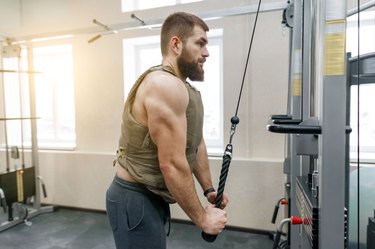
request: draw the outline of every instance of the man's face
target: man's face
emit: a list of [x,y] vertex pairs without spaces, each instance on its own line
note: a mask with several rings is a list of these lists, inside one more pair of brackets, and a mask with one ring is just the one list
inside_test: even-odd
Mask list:
[[177,61],[178,67],[182,75],[188,78],[193,81],[204,81],[204,72],[203,65],[209,55],[206,45],[207,45],[207,36],[205,31],[201,27],[196,26],[193,31],[193,35],[187,39],[184,45],[183,43],[182,51]]

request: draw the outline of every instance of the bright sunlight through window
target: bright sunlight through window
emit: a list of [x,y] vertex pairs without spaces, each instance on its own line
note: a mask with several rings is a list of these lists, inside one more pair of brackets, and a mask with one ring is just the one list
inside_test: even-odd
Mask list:
[[[72,51],[72,45],[65,45],[61,46],[39,47],[33,49],[33,56],[34,70],[41,73],[34,74],[35,84],[36,115],[39,119],[37,121],[37,135],[39,147],[45,149],[71,149],[75,147],[75,126],[74,93]],[[28,75],[25,73],[4,76],[5,105],[6,117],[30,117],[30,108]],[[7,130],[7,135],[8,141],[11,146],[16,146],[22,143],[26,146],[31,146],[31,134],[29,122],[23,121],[8,121]],[[15,58],[4,58],[4,68],[26,71],[28,67],[26,63],[27,59],[26,49],[23,49],[21,59]]]
[[40,74],[36,74],[35,78],[36,88],[36,99],[37,115],[42,118],[38,123],[38,139],[40,147],[73,148],[75,145],[75,120],[73,70],[72,45],[64,45],[62,46],[57,46],[34,48],[33,54],[34,60],[34,66],[35,70],[43,72]]

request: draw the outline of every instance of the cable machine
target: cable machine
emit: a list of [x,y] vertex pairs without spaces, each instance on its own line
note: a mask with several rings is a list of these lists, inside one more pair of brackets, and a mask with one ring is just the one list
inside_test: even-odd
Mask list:
[[[38,72],[33,71],[32,56],[32,49],[28,48],[28,66],[32,70],[21,70],[20,61],[20,48],[11,45],[2,47],[2,54],[8,57],[18,57],[18,70],[8,69],[1,69],[0,72],[2,75],[1,85],[0,89],[2,93],[2,97],[3,101],[2,106],[3,108],[0,119],[4,128],[4,132],[5,154],[5,164],[1,161],[2,165],[6,165],[5,171],[1,170],[0,175],[0,188],[1,206],[3,206],[3,212],[8,214],[6,220],[1,219],[0,227],[0,231],[4,230],[23,222],[28,225],[32,224],[27,220],[39,214],[54,211],[52,206],[41,207],[40,196],[42,186],[44,196],[46,197],[46,189],[43,180],[39,174],[39,165],[37,143],[37,123],[35,100],[35,93],[34,74]],[[18,75],[20,107],[20,117],[7,117],[6,113],[5,98],[5,93],[4,74]],[[16,122],[20,121],[21,145],[21,154],[17,146],[13,146],[9,149],[7,129],[9,122]],[[24,135],[24,131],[23,126],[26,121],[30,121],[31,139],[31,166],[25,166],[25,156],[23,143]],[[29,87],[29,96],[30,116],[25,117],[22,108],[22,99],[23,95],[21,83],[21,75],[28,75],[27,80]],[[15,166],[11,169],[9,153],[14,160],[21,158],[22,162],[21,169]]]
[[270,132],[286,134],[286,155],[284,163],[284,172],[286,176],[285,191],[288,204],[287,219],[282,222],[288,224],[286,243],[279,244],[280,235],[284,230],[281,223],[275,238],[274,248],[305,248],[340,249],[347,248],[348,240],[348,218],[347,214],[348,198],[346,183],[349,162],[347,157],[348,141],[348,134],[352,131],[348,125],[346,105],[347,94],[345,40],[346,36],[346,1],[340,0],[329,0],[325,1],[311,0],[297,0],[288,2],[289,6],[284,10],[283,23],[290,28],[290,63],[288,107],[287,114],[279,115],[272,115],[267,127]]

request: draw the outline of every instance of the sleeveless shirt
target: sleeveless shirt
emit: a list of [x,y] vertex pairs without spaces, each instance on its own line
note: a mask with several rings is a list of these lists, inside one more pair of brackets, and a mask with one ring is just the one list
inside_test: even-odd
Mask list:
[[[121,167],[125,168],[136,181],[143,184],[151,191],[161,196],[167,203],[174,203],[176,202],[168,190],[159,166],[157,147],[150,137],[148,128],[137,122],[132,115],[132,106],[135,99],[136,93],[144,78],[151,72],[161,70],[176,75],[171,67],[159,65],[150,68],[139,77],[129,93],[122,116],[121,133],[119,141],[119,147],[117,151],[117,161]],[[192,173],[196,160],[196,154],[202,138],[203,118],[203,107],[200,92],[187,82],[184,82],[185,86],[189,94],[189,101],[186,112],[187,128],[186,158],[189,164]]]

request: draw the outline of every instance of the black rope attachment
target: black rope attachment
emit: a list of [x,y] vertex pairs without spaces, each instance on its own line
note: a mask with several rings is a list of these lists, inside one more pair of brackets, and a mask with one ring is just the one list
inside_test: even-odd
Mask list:
[[[233,137],[235,133],[236,127],[240,120],[238,116],[237,116],[242,94],[244,84],[248,65],[252,46],[256,27],[259,13],[260,11],[261,0],[259,0],[253,28],[249,47],[241,84],[241,86],[238,98],[235,114],[231,119],[230,137],[229,142],[226,147],[223,157],[223,160],[218,189],[217,194],[215,206],[218,208],[221,208],[226,180],[232,158],[233,148],[232,143]],[[216,240],[217,235],[208,234],[202,231],[202,238],[208,242],[212,242]]]

